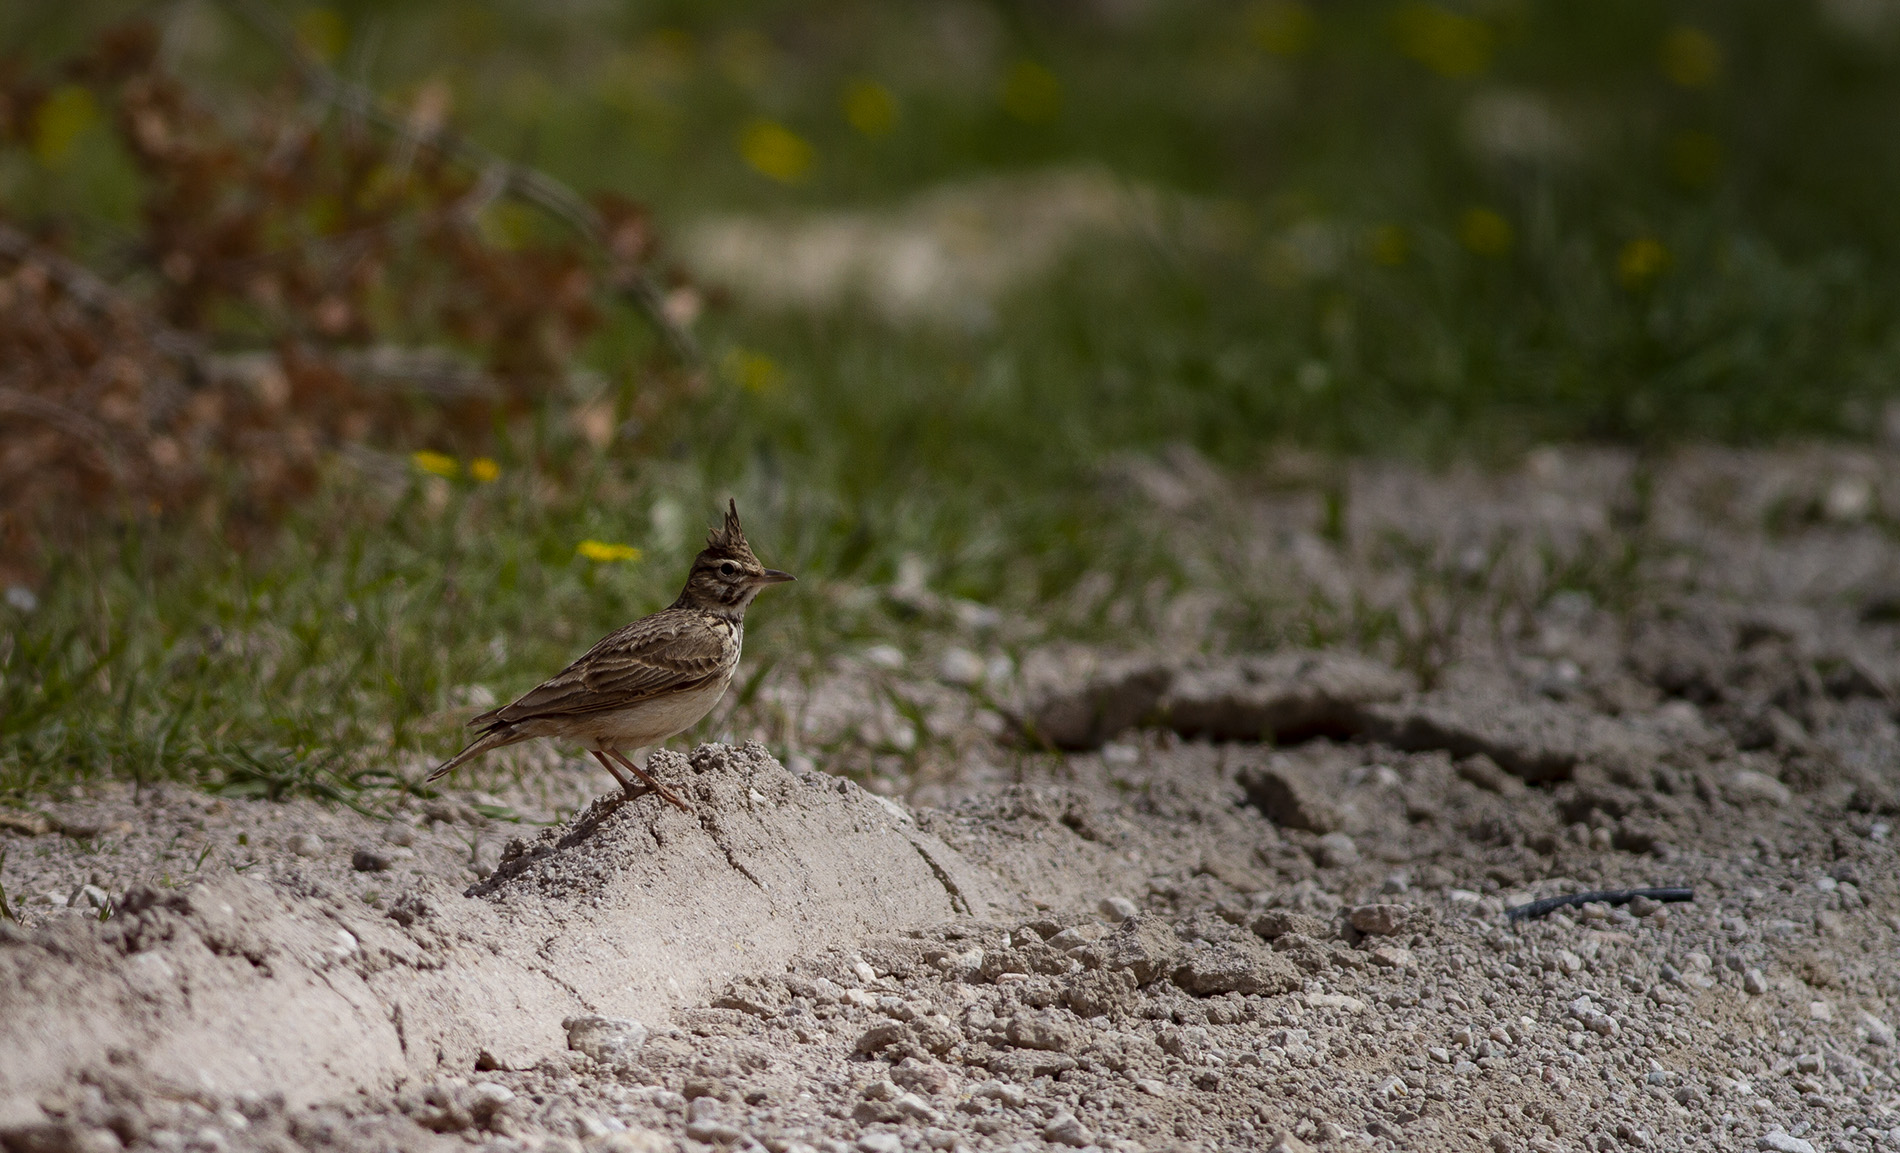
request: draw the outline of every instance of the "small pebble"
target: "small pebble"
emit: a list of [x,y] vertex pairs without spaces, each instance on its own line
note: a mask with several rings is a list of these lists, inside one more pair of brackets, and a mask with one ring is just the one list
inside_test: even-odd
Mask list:
[[291,836],[286,843],[289,850],[296,855],[304,857],[318,857],[324,853],[324,844],[320,837],[310,833],[299,833]]
[[1133,901],[1125,897],[1112,896],[1101,899],[1098,908],[1103,917],[1112,922],[1120,923],[1137,914],[1139,910]]
[[1316,860],[1324,868],[1346,868],[1358,863],[1360,856],[1355,841],[1346,833],[1334,832],[1320,837],[1317,845]]
[[881,1132],[864,1134],[857,1139],[855,1146],[864,1153],[903,1153],[903,1141],[897,1133]]
[[942,654],[938,666],[938,676],[947,683],[965,687],[972,687],[981,683],[986,676],[986,666],[982,658],[968,649],[953,647]]
[[906,663],[906,658],[901,649],[889,644],[880,644],[872,646],[864,651],[863,656],[867,662],[877,667],[891,671],[902,670]]
[[[722,1147],[735,1145],[746,1138],[745,1131],[725,1122],[709,1120],[689,1122],[685,1129],[686,1135],[693,1140]],[[860,1148],[864,1147],[861,1139]]]
[[1856,1019],[1857,1030],[1864,1034],[1869,1043],[1882,1047],[1893,1047],[1896,1042],[1895,1028],[1883,1019],[1863,1010]]
[[1646,896],[1639,895],[1633,898],[1628,905],[1628,910],[1632,916],[1639,918],[1649,917],[1663,908],[1662,903]]
[[383,839],[388,843],[394,846],[402,847],[414,845],[416,838],[415,829],[405,824],[393,823],[384,829]]
[[390,855],[383,850],[370,846],[359,846],[353,851],[351,861],[354,870],[362,872],[378,872],[388,870],[392,863]]
[[1405,927],[1410,917],[1411,909],[1406,905],[1387,903],[1356,906],[1349,911],[1348,918],[1353,927],[1363,933],[1377,935],[1390,935],[1398,932]]
[[1043,1135],[1046,1141],[1064,1144],[1079,1148],[1093,1143],[1093,1135],[1072,1112],[1064,1110],[1058,1112],[1044,1128]]
[[610,1061],[633,1055],[645,1042],[649,1031],[639,1022],[629,1019],[587,1014],[566,1018],[561,1024],[567,1035],[569,1049],[581,1052],[598,1061]]
[[1757,1149],[1774,1153],[1816,1153],[1815,1147],[1808,1141],[1788,1134],[1779,1130],[1772,1130],[1758,1139]]
[[1744,973],[1743,980],[1744,991],[1751,995],[1762,995],[1768,991],[1768,985],[1765,977],[1758,968],[1750,968]]

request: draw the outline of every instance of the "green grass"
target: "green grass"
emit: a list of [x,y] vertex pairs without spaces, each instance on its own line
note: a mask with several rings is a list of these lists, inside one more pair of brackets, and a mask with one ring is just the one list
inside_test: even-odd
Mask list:
[[[390,750],[449,752],[465,686],[522,690],[611,627],[669,601],[701,526],[732,493],[765,560],[808,579],[760,604],[747,652],[761,666],[815,668],[839,649],[931,628],[846,594],[892,580],[904,556],[927,557],[940,591],[1043,616],[1090,573],[1108,575],[1107,601],[1056,620],[1055,633],[1138,641],[1147,622],[1100,607],[1201,579],[1127,521],[1101,471],[1114,457],[1184,444],[1239,473],[1288,444],[1334,453],[1507,460],[1539,441],[1671,442],[1872,434],[1900,376],[1900,143],[1885,123],[1900,89],[1900,28],[1860,33],[1827,24],[1828,7],[1773,0],[1495,4],[1153,5],[1125,21],[1090,15],[1092,5],[667,4],[569,11],[412,1],[335,5],[337,67],[401,101],[435,77],[454,88],[458,121],[490,146],[587,187],[644,197],[670,228],[704,213],[881,206],[949,180],[1091,163],[1227,221],[1219,245],[1162,236],[1088,246],[996,306],[994,326],[955,333],[892,325],[852,308],[784,316],[725,309],[701,324],[713,364],[731,347],[769,355],[781,381],[756,393],[721,377],[597,459],[541,424],[497,430],[503,479],[432,498],[423,477],[394,494],[340,466],[321,496],[248,554],[192,527],[105,529],[45,575],[36,612],[0,609],[0,794],[25,795],[92,778],[183,778],[238,791],[359,798],[389,787]],[[10,215],[76,214],[78,244],[108,265],[134,214],[124,163],[83,127],[65,161],[0,161],[0,203]],[[258,46],[202,4],[173,29],[178,64],[215,91],[252,92],[275,67]],[[1250,602],[1233,606],[1234,642],[1390,636],[1392,623],[1347,607]],[[71,49],[114,8],[20,4],[0,15],[0,42],[42,62]],[[810,169],[784,184],[749,167],[737,142],[761,118],[783,126],[811,146]],[[1559,133],[1511,148],[1474,144],[1486,111],[1555,118]],[[883,84],[897,113],[886,135],[854,130],[840,100],[859,81]],[[589,351],[593,366],[628,382],[631,340],[619,329]],[[640,562],[599,566],[574,554],[590,537],[640,546]],[[1494,213],[1506,234],[1473,232],[1472,209]],[[1434,639],[1422,636],[1408,660],[1429,666]],[[1572,575],[1616,587],[1621,571]]]

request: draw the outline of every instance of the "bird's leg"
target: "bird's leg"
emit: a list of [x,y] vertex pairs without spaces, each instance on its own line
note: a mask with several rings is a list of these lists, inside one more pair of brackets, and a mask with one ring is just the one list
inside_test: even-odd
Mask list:
[[617,750],[607,750],[607,754],[617,760],[665,799],[686,813],[692,813],[693,809],[669,789],[648,773]]
[[642,789],[634,782],[628,779],[612,761],[599,750],[589,750],[592,756],[602,764],[618,782],[629,799],[644,795],[646,790]]

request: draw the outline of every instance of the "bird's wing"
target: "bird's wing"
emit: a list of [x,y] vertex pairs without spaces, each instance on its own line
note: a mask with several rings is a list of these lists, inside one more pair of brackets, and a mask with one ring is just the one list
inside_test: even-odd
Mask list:
[[532,718],[583,714],[626,707],[661,693],[696,688],[724,673],[732,643],[730,635],[721,626],[697,614],[663,612],[626,626],[605,638],[567,668],[508,705],[485,714],[469,723],[474,726],[517,723]]

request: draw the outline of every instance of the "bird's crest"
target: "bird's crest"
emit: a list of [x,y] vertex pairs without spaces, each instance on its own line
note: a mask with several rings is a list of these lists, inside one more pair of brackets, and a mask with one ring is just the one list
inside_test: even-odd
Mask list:
[[729,499],[729,506],[722,526],[709,532],[707,544],[708,550],[724,553],[743,553],[749,556],[751,551],[742,529],[736,509],[736,499]]

